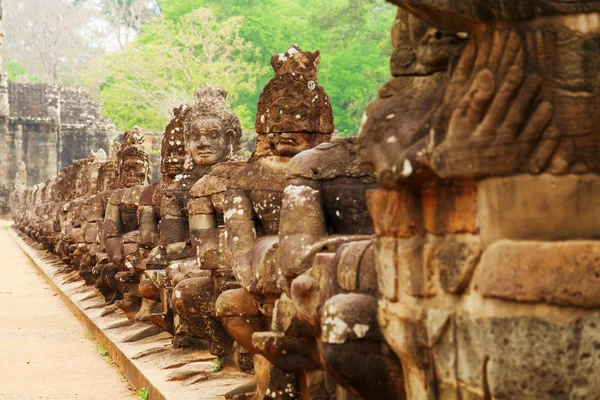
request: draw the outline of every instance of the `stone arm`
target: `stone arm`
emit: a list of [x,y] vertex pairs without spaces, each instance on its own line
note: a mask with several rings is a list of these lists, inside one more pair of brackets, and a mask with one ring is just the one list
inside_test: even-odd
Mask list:
[[[498,31],[472,39],[466,47],[451,74],[440,103],[407,143],[399,141],[389,143],[386,153],[397,154],[394,164],[390,170],[380,174],[378,180],[384,187],[395,188],[398,183],[422,176],[419,172],[424,167],[442,178],[482,178],[520,173],[540,173],[551,166],[556,150],[560,143],[560,133],[552,122],[554,111],[552,104],[545,99],[544,80],[534,73],[529,73],[521,36],[515,31]],[[543,43],[551,43],[549,39],[544,38]],[[544,55],[548,46],[544,45]]]
[[255,214],[253,210],[252,203],[248,195],[243,190],[235,189],[230,189],[226,191],[225,199],[224,216],[226,229],[225,234],[226,251],[228,251],[232,264],[232,268],[234,275],[238,281],[246,290],[251,291],[255,289],[259,278],[255,274],[253,270],[253,261],[254,249],[257,237]]
[[189,228],[193,246],[194,246],[198,264],[201,269],[208,270],[216,269],[220,267],[220,260],[219,237],[220,233],[217,223],[216,211],[211,200],[210,196],[205,196],[201,197],[191,197],[187,204],[187,208],[189,217]]
[[104,240],[106,252],[111,262],[120,267],[123,263],[123,252],[121,235],[123,230],[123,224],[119,207],[119,203],[117,200],[117,193],[113,193],[110,198],[106,208],[102,232]]
[[337,248],[346,243],[371,239],[371,235],[330,235],[330,230],[327,225],[325,213],[323,209],[323,201],[318,184],[313,181],[301,179],[297,179],[285,188],[282,206],[280,228],[280,251],[281,267],[285,276],[289,281],[302,274],[310,268],[316,255],[321,252],[336,252]]
[[156,185],[151,185],[144,190],[140,198],[140,205],[138,211],[138,216],[140,229],[139,236],[139,246],[147,248],[153,248],[159,243],[159,235],[158,228],[159,218],[155,211],[152,202],[152,200]]
[[281,266],[284,276],[290,281],[309,268],[311,263],[306,259],[313,245],[328,235],[318,182],[299,179],[286,187],[284,191],[280,220],[280,254]]
[[187,201],[185,194],[180,191],[169,191],[162,197],[160,209],[161,218],[159,227],[160,233],[161,244],[165,245],[167,256],[173,259],[181,258],[187,242],[188,234],[188,229],[187,214],[185,208]]

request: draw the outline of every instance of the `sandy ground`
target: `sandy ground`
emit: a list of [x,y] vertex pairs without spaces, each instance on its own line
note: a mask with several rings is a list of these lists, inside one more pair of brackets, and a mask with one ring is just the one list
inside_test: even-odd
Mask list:
[[122,376],[107,356],[102,356],[95,342],[87,337],[85,329],[32,266],[30,261],[8,234],[5,220],[0,222],[0,399],[66,399],[106,400],[137,399],[134,390]]

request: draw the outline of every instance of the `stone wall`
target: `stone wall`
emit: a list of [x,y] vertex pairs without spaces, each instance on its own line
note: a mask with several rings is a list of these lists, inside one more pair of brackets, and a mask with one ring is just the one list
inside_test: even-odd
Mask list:
[[[21,163],[26,164],[26,181],[29,186],[54,176],[63,168],[71,164],[73,160],[88,157],[91,151],[107,147],[109,136],[113,135],[114,126],[101,116],[101,106],[83,89],[50,85],[38,83],[19,83],[6,81],[6,76],[1,76],[0,89],[6,87],[6,92],[0,91],[0,97],[5,96],[6,110],[0,129],[0,150],[5,156],[1,160],[0,187],[10,191],[14,186],[15,177]],[[5,212],[6,202],[0,190],[0,209]]]

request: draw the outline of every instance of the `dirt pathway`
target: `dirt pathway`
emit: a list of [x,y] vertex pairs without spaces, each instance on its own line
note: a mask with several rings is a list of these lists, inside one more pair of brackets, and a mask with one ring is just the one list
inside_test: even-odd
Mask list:
[[5,221],[0,223],[0,399],[48,399],[125,400],[137,398],[132,388],[111,362],[109,357],[101,355],[103,349],[97,346],[79,322],[33,267],[29,259],[9,236]]

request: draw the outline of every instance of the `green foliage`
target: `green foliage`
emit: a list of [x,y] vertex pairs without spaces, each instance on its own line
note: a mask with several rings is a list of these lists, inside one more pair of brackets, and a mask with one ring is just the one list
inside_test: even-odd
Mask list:
[[195,88],[207,85],[219,86],[228,90],[228,99],[235,107],[245,124],[250,124],[251,115],[242,104],[238,104],[239,96],[256,91],[256,76],[264,75],[265,66],[245,60],[241,53],[255,51],[250,43],[239,36],[238,30],[242,17],[233,17],[219,23],[210,9],[197,9],[176,21],[163,19],[158,23],[145,27],[140,37],[124,51],[96,62],[82,77],[82,84],[100,90],[100,95],[104,103],[104,112],[120,129],[126,129],[134,125],[153,130],[162,130],[168,121],[172,108],[184,103],[192,102]]
[[105,346],[102,345],[98,343],[96,345],[96,349],[99,354],[104,357],[109,356],[109,353]]
[[84,335],[85,339],[90,340],[95,340],[95,339],[91,331],[87,330],[89,331],[86,331]]
[[223,369],[223,365],[221,361],[220,360],[216,360],[214,363],[213,367],[211,368],[211,372],[217,372]]
[[4,64],[4,68],[10,81],[16,81],[23,78],[27,81],[32,82],[39,82],[41,81],[38,77],[34,76],[30,76],[28,75],[26,67],[20,63],[16,61],[9,61]]
[[143,27],[141,35],[122,53],[113,55],[98,63],[84,75],[84,84],[99,90],[104,103],[104,112],[121,130],[137,124],[147,129],[162,130],[167,123],[170,109],[191,98],[195,88],[205,84],[212,84],[228,90],[230,104],[241,119],[244,130],[253,130],[256,107],[261,90],[273,75],[269,62],[272,55],[284,52],[292,44],[296,43],[305,50],[321,49],[319,81],[329,95],[333,107],[336,127],[343,135],[356,135],[365,106],[377,93],[377,89],[389,78],[389,58],[392,50],[389,35],[396,9],[382,0],[222,0],[158,0],[162,13],[160,20],[154,24]]
[[142,388],[138,390],[137,389],[136,393],[138,397],[138,400],[148,400],[149,393],[148,389],[144,388]]

